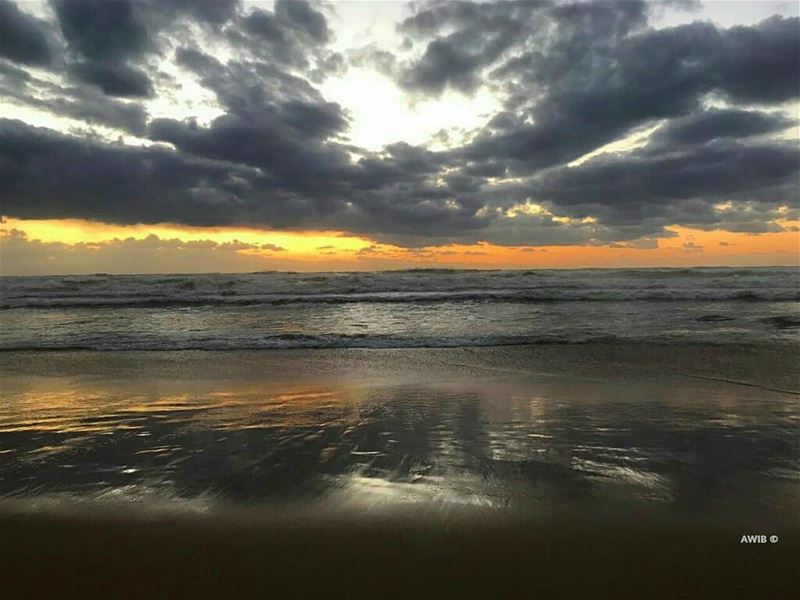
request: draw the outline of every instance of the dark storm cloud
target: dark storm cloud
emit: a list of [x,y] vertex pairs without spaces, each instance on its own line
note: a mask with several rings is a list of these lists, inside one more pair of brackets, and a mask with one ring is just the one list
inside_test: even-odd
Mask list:
[[32,65],[41,66],[49,64],[53,57],[52,39],[47,24],[42,21],[23,12],[13,3],[7,0],[0,0],[0,56],[15,62]]
[[219,103],[231,112],[240,114],[258,112],[283,102],[296,101],[311,103],[327,104],[324,98],[305,78],[293,74],[262,60],[234,60],[224,63],[195,49],[180,49],[176,54],[176,62],[197,76],[204,87],[214,92]]
[[7,92],[11,90],[17,91],[26,87],[32,79],[32,76],[25,70],[6,62],[0,62],[0,74],[3,84],[3,90]]
[[563,206],[582,204],[622,205],[628,208],[632,205],[640,205],[649,210],[658,211],[670,202],[693,198],[700,198],[713,202],[739,198],[748,198],[776,203],[789,202],[796,199],[792,192],[797,190],[796,177],[800,168],[800,151],[795,143],[746,143],[725,140],[694,147],[682,153],[666,153],[653,156],[644,152],[593,160],[576,167],[561,167],[548,172],[537,180],[536,188],[537,196]]
[[295,23],[281,18],[280,13],[263,10],[255,10],[242,20],[242,31],[234,31],[230,33],[234,40],[250,41],[255,50],[268,51],[277,62],[298,66],[308,66],[308,55],[318,46],[319,40],[312,36],[303,27],[297,27]]
[[800,18],[787,19],[776,16],[762,22],[756,27],[733,27],[722,36],[722,48],[716,48],[718,54],[712,62],[720,69],[716,83],[721,91],[733,100],[748,102],[779,102],[800,97],[800,70],[797,65],[800,54]]
[[[551,3],[519,2],[484,4],[457,2],[437,4],[405,20],[399,28],[405,33],[417,37],[436,36],[427,45],[419,60],[407,66],[400,79],[403,85],[413,90],[420,90],[430,93],[439,93],[449,87],[464,91],[473,91],[481,82],[481,71],[501,57],[507,50],[526,37],[540,32],[540,21],[535,16]],[[456,31],[440,36],[436,34],[452,26]]]
[[313,81],[321,81],[327,74],[342,71],[344,67],[343,57],[328,48],[328,44],[333,41],[334,36],[323,13],[307,2],[299,0],[279,0],[272,11],[256,8],[239,18],[235,26],[226,29],[226,36],[234,46],[245,49],[253,55],[267,62],[285,67],[303,71],[305,77]]
[[325,43],[329,42],[331,38],[331,34],[328,28],[326,19],[321,13],[315,10],[304,0],[278,0],[275,7],[275,14],[278,19],[291,24],[294,29],[305,31],[311,37],[319,43]]
[[178,64],[198,75],[204,86],[215,93],[220,104],[228,111],[204,127],[191,120],[158,119],[151,122],[150,137],[155,140],[167,142],[186,154],[244,164],[261,169],[273,185],[285,188],[312,190],[330,189],[340,176],[351,168],[344,148],[337,144],[326,142],[344,132],[348,123],[347,116],[338,104],[325,101],[319,92],[304,79],[293,75],[262,61],[230,61],[224,64],[216,59],[194,49],[181,49],[177,55]]
[[492,122],[474,141],[460,151],[463,157],[477,164],[488,160],[496,167],[500,160],[514,175],[530,175],[538,170],[575,159],[651,120],[684,116],[698,109],[704,96],[715,91],[731,101],[777,103],[798,98],[800,94],[800,20],[774,17],[754,27],[718,28],[709,23],[697,23],[661,30],[642,29],[647,19],[647,3],[628,1],[549,5],[528,3],[456,4],[434,5],[403,22],[403,30],[430,40],[420,60],[408,66],[400,81],[413,88],[436,94],[447,87],[470,90],[486,75],[509,94],[506,113]]
[[337,168],[343,168],[348,162],[342,152],[322,144],[326,138],[341,127],[342,119],[337,105],[310,105],[297,102],[290,102],[258,111],[242,114],[230,113],[216,119],[207,127],[200,127],[191,122],[183,122],[167,119],[157,119],[151,123],[151,137],[155,140],[169,142],[185,154],[245,164],[262,169],[277,180],[296,187],[314,188],[329,184],[329,179],[335,175]]
[[[580,50],[577,45],[589,43],[590,38],[604,41],[610,38],[621,36],[646,23],[647,3],[640,1],[627,0],[620,2],[609,1],[588,3],[560,4],[551,1],[482,3],[459,2],[435,4],[406,19],[400,26],[401,31],[419,39],[430,39],[421,57],[415,62],[407,66],[401,80],[407,87],[437,94],[448,87],[471,92],[482,82],[483,71],[488,67],[515,58],[507,51],[532,46],[535,54],[540,46],[552,43],[554,36],[557,44],[567,41],[573,54]],[[573,58],[564,56],[565,61]]]
[[110,62],[134,60],[149,52],[158,51],[157,35],[177,21],[186,20],[218,28],[233,18],[239,8],[239,2],[235,0],[198,1],[194,0],[51,0],[63,35],[70,48],[85,59]]
[[[322,94],[315,84],[327,75],[345,68],[343,57],[330,49],[335,35],[320,4],[278,1],[272,9],[245,7],[236,2],[52,0],[56,23],[33,19],[2,0],[3,29],[13,33],[0,39],[4,95],[19,104],[87,122],[88,127],[68,135],[10,120],[0,124],[0,186],[3,215],[32,218],[74,217],[124,223],[170,222],[191,225],[245,225],[346,230],[409,246],[483,240],[508,245],[621,243],[649,247],[671,224],[754,232],[776,230],[775,220],[793,215],[798,196],[798,146],[775,137],[796,124],[781,111],[800,96],[800,20],[775,17],[753,26],[726,28],[699,22],[663,29],[648,28],[649,14],[664,7],[639,1],[442,3],[420,5],[398,28],[419,53],[393,56],[377,43],[345,54],[354,64],[375,66],[417,97],[453,90],[468,94],[488,85],[503,100],[501,109],[461,145],[440,151],[400,142],[374,152],[354,147],[344,140],[354,116]],[[157,69],[164,60],[213,94],[223,114],[211,120],[148,117],[142,99],[156,97],[181,103],[180,79]],[[656,125],[661,125],[639,149],[566,165],[608,143]],[[128,146],[90,136],[94,123],[148,138],[148,145]],[[57,83],[24,66],[45,65],[60,77]],[[213,55],[216,46],[226,47],[225,60]]]
[[655,145],[666,145],[697,144],[724,138],[743,138],[781,131],[798,124],[779,113],[751,110],[729,109],[716,109],[700,112],[672,120],[655,134],[651,143]]
[[169,221],[180,223],[204,225],[230,222],[230,208],[246,185],[242,168],[208,161],[187,159],[168,149],[105,144],[89,139],[81,139],[5,119],[0,121],[0,186],[4,213],[25,218],[87,218],[119,223],[149,223]]
[[[4,214],[28,218],[86,218],[118,223],[145,223],[168,222],[192,225],[237,225],[344,227],[363,232],[433,233],[444,230],[478,228],[479,222],[471,222],[475,210],[451,210],[444,205],[450,194],[424,185],[422,176],[404,170],[414,163],[406,155],[387,160],[383,172],[367,161],[354,167],[336,155],[317,157],[312,151],[296,157],[290,154],[267,168],[251,168],[224,161],[199,157],[212,152],[198,152],[196,159],[162,147],[133,147],[77,138],[3,119],[0,123],[0,187]],[[228,152],[215,152],[221,160]],[[312,170],[315,177],[303,177]],[[375,181],[384,182],[375,190]]]
[[152,94],[152,84],[147,73],[131,64],[141,59],[153,46],[147,27],[136,9],[136,3],[131,0],[51,0],[51,4],[56,15],[71,58],[69,72],[76,80],[95,86],[109,96],[128,97],[143,97]]
[[145,71],[147,55],[163,53],[162,33],[171,26],[179,27],[190,21],[218,29],[235,16],[239,2],[228,0],[200,1],[178,0],[51,0],[63,36],[74,61],[69,70],[76,79],[96,86],[109,96],[128,97],[146,97],[153,93],[152,76]]
[[63,35],[70,48],[80,55],[91,60],[119,61],[139,56],[148,49],[149,39],[146,25],[138,18],[133,0],[52,0],[51,4],[57,16]]
[[146,73],[139,69],[124,64],[97,62],[86,62],[73,65],[72,71],[77,79],[98,86],[106,95],[121,97],[146,97],[151,95],[153,91],[152,85]]
[[[647,30],[608,44],[609,38],[582,35],[575,39],[563,32],[550,53],[543,55],[534,52],[522,55],[497,69],[509,82],[514,102],[522,102],[520,90],[542,90],[542,95],[532,103],[518,105],[498,128],[488,128],[462,153],[472,161],[504,159],[512,173],[525,174],[563,162],[568,162],[653,120],[680,117],[698,110],[705,95],[714,92],[733,101],[772,103],[797,99],[800,94],[798,59],[800,55],[800,20],[775,18],[751,28],[718,29],[711,24],[697,23],[665,30]],[[570,24],[570,31],[576,31],[576,24]]]
[[[770,221],[791,215],[782,214],[778,207],[796,205],[799,193],[800,151],[794,142],[744,142],[728,139],[715,141],[677,151],[672,147],[656,146],[626,155],[597,158],[576,167],[561,167],[550,170],[535,180],[532,186],[532,196],[574,218],[593,217],[601,225],[612,228],[627,226],[663,227],[672,224],[708,229],[721,228],[732,231],[757,233],[782,229]],[[731,202],[735,203],[724,210],[717,208]]]
[[139,0],[139,6],[144,8],[155,18],[159,17],[168,21],[175,19],[185,18],[217,28],[232,20],[242,3],[238,0],[150,0]]
[[61,95],[50,98],[43,98],[39,96],[32,90],[18,92],[6,91],[9,97],[22,101],[25,105],[75,119],[109,127],[135,135],[143,135],[146,131],[146,125],[147,113],[141,106],[118,101],[92,89],[75,89],[67,90],[59,88]]
[[108,97],[97,91],[85,89],[75,89],[63,97],[58,97],[48,100],[36,100],[31,102],[50,111],[84,121],[104,125],[134,135],[143,136],[146,130],[147,113],[139,104],[123,102]]
[[136,135],[143,135],[146,130],[147,113],[140,104],[125,102],[109,97],[92,87],[84,86],[63,86],[41,78],[9,64],[0,63],[0,77],[3,83],[3,92],[6,98],[26,106],[43,110],[49,113],[69,117],[97,125],[102,125]]

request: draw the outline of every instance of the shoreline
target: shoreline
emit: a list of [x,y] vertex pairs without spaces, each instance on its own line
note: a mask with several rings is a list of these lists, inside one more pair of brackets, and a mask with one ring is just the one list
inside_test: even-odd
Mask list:
[[[420,349],[299,349],[235,351],[0,352],[4,404],[0,406],[0,429],[10,450],[0,481],[18,486],[0,502],[0,574],[11,597],[349,597],[353,598],[790,597],[800,588],[800,524],[794,516],[798,497],[791,424],[796,415],[798,349],[775,345],[683,346],[611,342],[590,344]],[[742,535],[779,535],[778,543],[742,544]],[[152,450],[171,447],[162,464]]]
[[231,350],[0,350],[0,368],[6,377],[47,376],[105,376],[190,378],[229,380],[258,378],[257,366],[265,374],[284,376],[290,366],[295,377],[327,376],[340,377],[367,375],[374,377],[420,374],[430,377],[432,362],[442,374],[478,376],[480,372],[490,376],[591,378],[612,381],[628,378],[654,380],[704,380],[727,385],[751,387],[783,394],[800,395],[800,378],[795,365],[800,364],[800,347],[790,343],[711,344],[703,343],[682,344],[630,341],[604,341],[575,344],[555,342],[527,345],[390,348],[296,348]]

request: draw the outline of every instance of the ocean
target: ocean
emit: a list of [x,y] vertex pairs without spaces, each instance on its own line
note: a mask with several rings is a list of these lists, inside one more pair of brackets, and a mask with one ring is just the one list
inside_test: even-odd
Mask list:
[[[7,277],[0,279],[0,574],[24,595],[95,597],[151,597],[154,589],[170,597],[596,597],[598,588],[633,597],[650,588],[654,597],[789,597],[798,587],[800,468],[798,449],[800,334],[799,270],[793,268],[486,271],[422,270],[364,273],[283,273],[38,277]],[[739,543],[745,534],[777,540],[755,548]]]
[[462,347],[623,340],[669,343],[795,343],[800,341],[800,271],[795,268],[694,268],[690,269],[619,269],[495,271],[434,269],[383,272],[214,274],[210,275],[104,275],[44,277],[5,277],[0,280],[0,347],[4,350],[74,349],[79,350],[232,350],[285,348],[371,348]]

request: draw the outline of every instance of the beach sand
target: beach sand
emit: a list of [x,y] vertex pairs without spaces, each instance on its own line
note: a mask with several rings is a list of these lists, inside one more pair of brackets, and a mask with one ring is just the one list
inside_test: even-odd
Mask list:
[[[3,597],[353,597],[376,598],[509,597],[782,598],[800,592],[797,457],[798,349],[775,346],[675,346],[601,343],[507,348],[218,352],[2,352],[0,543],[0,573]],[[778,536],[778,542],[742,544],[742,535]],[[147,484],[157,478],[170,483],[169,493],[153,492]]]
[[800,548],[796,530],[784,534],[779,544],[739,545],[740,530],[698,520],[659,519],[657,515],[633,511],[626,515],[594,514],[554,514],[544,521],[466,513],[443,520],[411,514],[388,518],[339,518],[285,514],[270,516],[243,513],[210,517],[118,515],[4,515],[0,520],[3,533],[2,570],[4,597],[277,597],[440,598],[444,597],[647,598],[790,598],[800,583],[796,566]]

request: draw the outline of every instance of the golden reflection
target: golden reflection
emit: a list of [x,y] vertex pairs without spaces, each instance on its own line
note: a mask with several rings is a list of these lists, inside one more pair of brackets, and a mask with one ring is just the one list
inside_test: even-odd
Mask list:
[[[280,354],[272,362],[248,363],[248,356],[235,353],[213,360],[218,377],[209,374],[210,363],[179,376],[143,377],[165,367],[159,358],[130,353],[136,368],[125,377],[119,357],[81,377],[12,374],[4,379],[0,419],[0,433],[26,432],[13,438],[14,452],[4,455],[28,471],[27,480],[66,483],[80,490],[138,502],[209,493],[245,498],[274,498],[303,489],[313,489],[324,507],[381,511],[406,506],[447,510],[473,506],[504,509],[510,506],[534,506],[590,493],[670,503],[678,497],[675,460],[687,451],[678,441],[694,435],[724,450],[731,435],[745,442],[753,432],[780,440],[788,434],[794,403],[753,401],[764,396],[761,390],[682,380],[667,385],[632,379],[624,381],[504,372],[502,376],[465,376],[460,368],[445,374],[427,360],[396,375],[317,369],[300,374],[299,354]],[[785,477],[784,459],[758,455],[759,469]]]
[[189,420],[210,429],[233,429],[313,426],[342,419],[349,415],[356,419],[359,413],[353,408],[359,397],[349,385],[313,386],[302,383],[282,385],[276,388],[261,384],[237,385],[236,392],[215,390],[212,385],[183,382],[184,387],[195,387],[191,392],[172,393],[175,382],[141,381],[139,387],[127,382],[81,380],[65,378],[30,378],[17,388],[12,378],[4,380],[4,401],[0,410],[0,432],[30,431],[76,433],[91,433],[127,429],[142,429],[147,418]]

